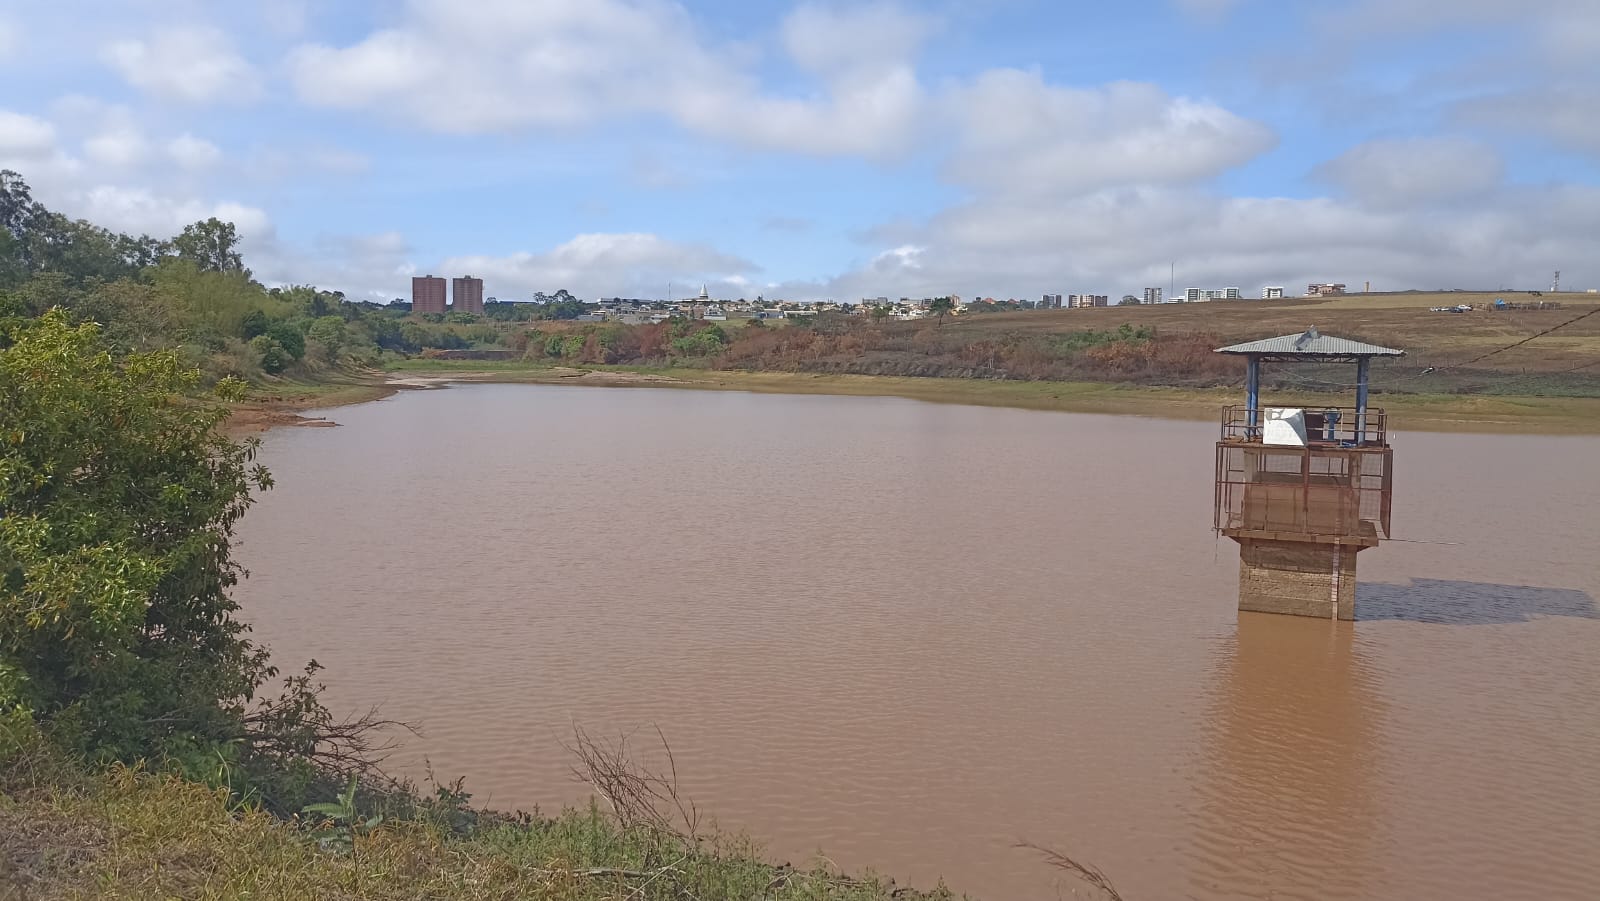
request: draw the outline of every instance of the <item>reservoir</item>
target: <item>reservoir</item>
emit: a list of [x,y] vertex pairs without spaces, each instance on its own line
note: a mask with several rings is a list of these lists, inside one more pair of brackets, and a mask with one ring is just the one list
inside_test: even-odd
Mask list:
[[1019,843],[1051,847],[1103,868],[1128,899],[1598,898],[1600,883],[1600,438],[1394,432],[1394,541],[1362,555],[1356,623],[1237,612],[1238,548],[1211,532],[1214,424],[931,404],[906,400],[632,388],[465,385],[330,411],[339,429],[280,429],[265,436],[262,457],[278,483],[241,522],[242,611],[285,672],[315,657],[339,712],[381,711],[422,728],[391,761],[402,773],[465,777],[475,802],[503,809],[585,802],[562,745],[577,723],[595,736],[629,733],[647,758],[658,726],[672,745],[683,791],[725,828],[750,832],[779,860],[826,859],[852,872],[868,866],[924,888],[939,880],[982,899],[1053,898],[1079,887]]

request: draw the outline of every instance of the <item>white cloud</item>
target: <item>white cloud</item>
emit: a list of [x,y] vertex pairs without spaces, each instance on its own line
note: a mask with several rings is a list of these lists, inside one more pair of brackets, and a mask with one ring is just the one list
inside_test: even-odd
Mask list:
[[1108,189],[1067,199],[993,197],[949,209],[924,224],[912,245],[885,252],[864,266],[819,285],[785,285],[783,290],[802,295],[845,298],[900,293],[918,297],[948,293],[1032,297],[1045,291],[1137,294],[1146,286],[1167,284],[1169,261],[1175,261],[1180,285],[1240,285],[1252,293],[1264,284],[1303,284],[1313,281],[1373,282],[1375,289],[1530,286],[1546,283],[1549,269],[1569,269],[1590,255],[1588,244],[1600,226],[1600,188],[1503,188],[1472,208],[1418,206],[1377,210],[1360,204],[1324,198],[1221,198],[1192,188],[1158,187]]
[[956,180],[990,189],[1031,193],[1046,191],[1082,192],[1112,185],[1198,181],[1248,161],[1273,146],[1276,137],[1265,125],[1244,119],[1212,103],[1171,96],[1155,85],[1122,81],[1093,90],[1047,85],[1039,73],[1005,69],[985,72],[969,86],[955,90],[946,102],[957,132],[949,172]]
[[220,161],[222,154],[221,150],[213,143],[186,133],[168,143],[166,149],[167,155],[182,168],[188,170],[202,170],[210,168]]
[[47,159],[56,152],[56,131],[49,122],[29,115],[0,110],[0,160],[23,163]]
[[257,0],[256,5],[258,12],[266,26],[275,34],[291,36],[301,34],[307,27],[310,17],[307,0]]
[[1580,9],[1538,18],[1536,28],[1538,51],[1542,60],[1564,67],[1594,66],[1600,59],[1600,5],[1587,4]]
[[197,104],[247,101],[255,98],[261,89],[258,73],[234,48],[231,38],[219,29],[199,26],[176,26],[160,29],[146,39],[133,38],[115,41],[105,47],[101,59],[132,85],[159,98]]
[[1583,153],[1600,156],[1600,119],[1592,112],[1600,106],[1600,85],[1590,84],[1549,85],[1485,97],[1463,103],[1456,108],[1456,117],[1463,122],[1490,127],[1503,132],[1533,132],[1561,146]]
[[140,132],[134,127],[121,125],[99,133],[84,142],[84,153],[88,160],[102,167],[121,169],[136,167],[145,161],[149,150],[148,143]]
[[69,214],[118,231],[164,237],[177,234],[185,225],[214,216],[236,224],[242,239],[260,236],[271,231],[269,216],[259,208],[231,202],[213,203],[197,198],[158,192],[149,188],[112,185],[98,185],[60,198],[41,197],[46,204]]
[[681,283],[720,282],[758,270],[753,263],[704,245],[680,242],[647,233],[584,233],[544,253],[525,252],[501,257],[473,255],[453,257],[441,262],[438,271],[463,272],[483,277],[501,297],[526,297],[536,291],[552,292],[563,287],[581,298],[608,295],[660,295],[669,280]]
[[785,19],[781,28],[782,41],[791,58],[803,69],[824,76],[843,71],[895,68],[914,58],[922,44],[938,27],[932,18],[910,12],[897,5],[878,3],[847,10],[811,4],[800,6]]
[[1369,206],[1408,206],[1481,194],[1497,186],[1503,177],[1503,162],[1492,148],[1464,138],[1438,137],[1401,140],[1378,140],[1359,145],[1319,167],[1316,174],[1341,187],[1352,197]]
[[[206,199],[188,187],[177,187],[165,178],[158,189],[145,183],[154,172],[166,173],[165,168],[153,169],[149,143],[123,108],[73,101],[60,110],[75,122],[71,130],[97,123],[101,129],[83,142],[82,158],[67,152],[53,122],[0,109],[0,168],[15,169],[26,179],[35,198],[49,208],[76,219],[81,218],[116,231],[165,237],[176,234],[184,225],[213,215],[236,223],[242,235],[262,235],[272,231],[268,215],[259,208],[233,202],[218,202]],[[185,135],[166,149],[190,140],[199,146],[207,143]]]
[[412,274],[422,274],[411,261],[412,247],[398,231],[364,235],[328,235],[306,244],[291,244],[280,239],[274,230],[270,228],[241,238],[241,247],[246,263],[259,281],[270,286],[309,284],[329,290],[343,290],[349,299],[385,302],[406,294]]
[[[927,34],[926,21],[884,5],[844,14],[803,7],[785,22],[783,39],[799,65],[819,77],[823,92],[796,97],[769,95],[738,61],[742,53],[706,45],[682,7],[660,0],[629,3],[622,0],[488,0],[466,5],[447,0],[414,0],[400,22],[345,48],[305,43],[289,55],[289,71],[302,100],[318,106],[369,111],[432,130],[470,134],[585,125],[608,118],[639,114],[662,114],[695,131],[751,145],[813,153],[892,154],[905,148],[923,93],[906,58]],[[838,47],[860,47],[860,53],[840,54]]]

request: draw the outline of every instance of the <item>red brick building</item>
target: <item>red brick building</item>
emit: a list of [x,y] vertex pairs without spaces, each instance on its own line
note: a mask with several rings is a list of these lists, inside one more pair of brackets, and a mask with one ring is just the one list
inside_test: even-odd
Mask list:
[[482,280],[469,275],[452,279],[452,311],[479,314],[484,313],[484,292]]
[[428,275],[420,277],[412,277],[412,312],[417,314],[432,313],[445,313],[447,301],[445,279]]

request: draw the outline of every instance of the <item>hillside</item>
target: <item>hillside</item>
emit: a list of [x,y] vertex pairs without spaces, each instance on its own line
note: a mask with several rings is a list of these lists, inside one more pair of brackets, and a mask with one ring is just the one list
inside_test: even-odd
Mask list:
[[[1207,334],[1229,343],[1298,332],[1315,325],[1323,333],[1361,339],[1406,350],[1408,356],[1399,362],[1380,361],[1375,365],[1408,372],[1431,367],[1447,369],[1560,324],[1600,306],[1600,295],[1574,293],[1533,297],[1525,293],[1407,292],[1303,299],[1219,301],[1208,303],[969,315],[948,321],[946,329],[974,341],[1008,331],[1064,333],[1090,329],[1110,329],[1124,323],[1153,327],[1162,335]],[[1502,374],[1560,374],[1586,364],[1600,367],[1600,319],[1598,315],[1471,365],[1476,372]],[[1497,297],[1512,303],[1559,302],[1560,309],[1492,311],[1489,307]],[[1435,313],[1429,308],[1461,304],[1474,306],[1472,313]]]

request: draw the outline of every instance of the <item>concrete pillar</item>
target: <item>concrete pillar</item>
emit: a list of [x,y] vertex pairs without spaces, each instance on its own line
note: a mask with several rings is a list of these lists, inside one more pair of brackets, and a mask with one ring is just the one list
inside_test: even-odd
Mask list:
[[1322,543],[1240,538],[1239,610],[1347,620],[1354,620],[1357,575],[1356,558],[1361,547]]

